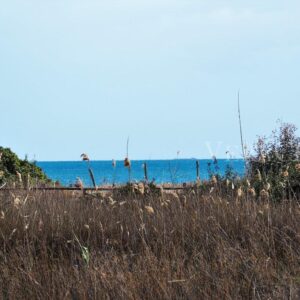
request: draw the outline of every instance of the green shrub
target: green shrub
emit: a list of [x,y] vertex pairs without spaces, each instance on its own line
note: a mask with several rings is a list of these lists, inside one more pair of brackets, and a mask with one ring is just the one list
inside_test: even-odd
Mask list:
[[37,166],[33,163],[29,162],[27,159],[23,160],[19,159],[17,155],[8,148],[0,147],[0,183],[20,180],[16,174],[20,173],[22,178],[24,181],[31,178],[40,181],[44,181],[48,180],[46,175],[43,173],[42,169]]
[[251,179],[253,185],[258,193],[264,189],[265,190],[272,195],[273,199],[282,199],[286,197],[291,198],[299,197],[300,193],[300,167],[299,163],[300,151],[300,139],[297,135],[297,129],[295,125],[287,123],[282,123],[279,130],[274,130],[270,138],[260,137],[257,142],[255,148],[255,154],[250,157],[248,163],[249,176]]

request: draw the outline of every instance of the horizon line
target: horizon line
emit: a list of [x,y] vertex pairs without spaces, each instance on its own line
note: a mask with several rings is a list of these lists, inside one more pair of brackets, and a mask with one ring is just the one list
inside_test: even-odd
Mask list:
[[[193,157],[189,158],[170,158],[150,159],[131,159],[131,161],[160,161],[179,160],[214,160],[214,158],[213,157],[209,158],[198,158]],[[78,160],[34,160],[29,162],[32,162],[57,162],[84,162],[84,161],[80,159]],[[123,159],[92,159],[94,160],[90,160],[90,162],[95,162],[99,161],[106,162],[110,162],[114,160],[117,162],[122,162],[125,160]],[[219,158],[215,158],[218,160],[244,160],[244,158],[242,157],[230,157],[232,158],[225,157],[221,157]]]

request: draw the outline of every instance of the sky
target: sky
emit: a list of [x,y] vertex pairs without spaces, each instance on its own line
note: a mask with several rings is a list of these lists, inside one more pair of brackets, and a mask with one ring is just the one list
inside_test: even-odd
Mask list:
[[269,135],[278,124],[277,119],[300,126],[299,114],[300,106],[300,1],[256,0],[247,1],[195,0],[76,0],[0,0],[0,145],[9,147],[21,157],[27,155],[40,161],[63,160],[79,160],[82,152],[88,153],[91,159],[103,160],[122,159],[126,156],[126,141],[129,136],[129,155],[131,159],[159,159],[178,158],[209,158],[213,155],[226,158],[226,151],[230,151],[233,157],[240,157],[241,153],[237,106],[237,93],[239,89],[244,138],[250,150],[258,135]]

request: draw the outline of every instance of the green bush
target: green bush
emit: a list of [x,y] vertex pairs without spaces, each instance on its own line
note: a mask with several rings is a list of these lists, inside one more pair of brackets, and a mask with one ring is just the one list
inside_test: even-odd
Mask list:
[[282,123],[279,130],[274,130],[270,138],[262,137],[259,138],[255,147],[255,154],[249,158],[248,165],[249,177],[251,178],[253,185],[258,193],[264,190],[272,195],[273,199],[294,198],[300,196],[300,139],[297,135],[297,129],[295,125],[287,123]]
[[48,180],[47,176],[43,173],[42,169],[37,166],[33,163],[29,162],[27,159],[23,160],[19,159],[17,155],[8,148],[0,147],[0,183],[6,182],[19,181],[18,172],[21,176],[21,177],[24,182],[31,178],[32,179],[40,181],[46,181]]

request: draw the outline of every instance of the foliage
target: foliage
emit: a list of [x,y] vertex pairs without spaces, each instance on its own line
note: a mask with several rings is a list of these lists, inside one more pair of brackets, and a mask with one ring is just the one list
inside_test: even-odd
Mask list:
[[20,173],[22,178],[25,183],[28,177],[33,179],[37,179],[40,181],[46,181],[47,179],[46,175],[43,173],[42,169],[35,165],[35,163],[29,162],[26,158],[25,160],[19,159],[17,155],[8,148],[0,147],[0,183],[6,181],[15,181],[19,180],[17,174]]
[[294,124],[282,123],[279,130],[274,130],[270,138],[262,137],[259,138],[255,146],[255,154],[250,157],[248,162],[249,170],[249,176],[257,191],[263,189],[267,189],[272,194],[274,199],[293,198],[300,190],[300,138],[296,135],[297,129]]

